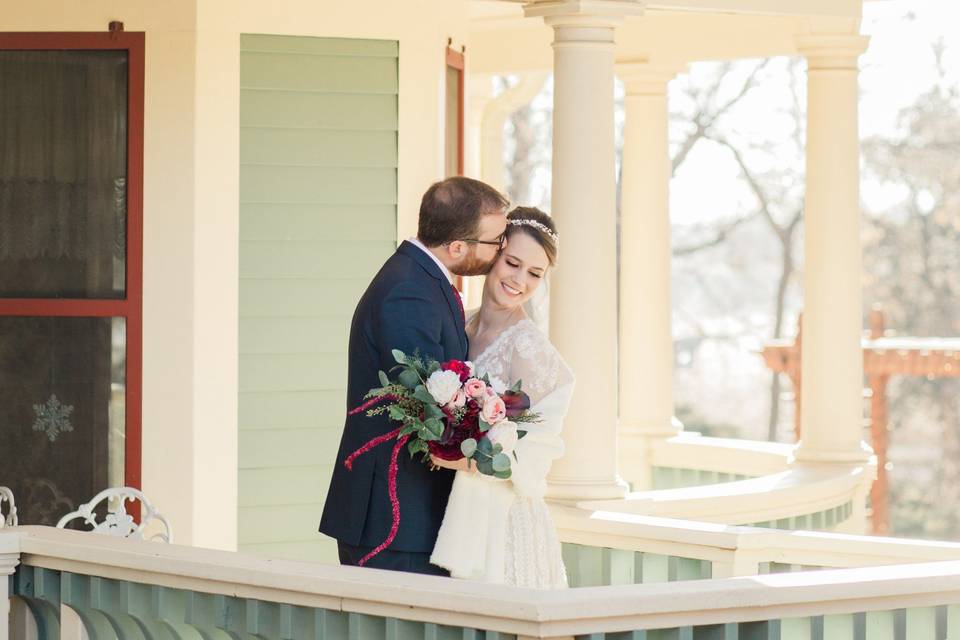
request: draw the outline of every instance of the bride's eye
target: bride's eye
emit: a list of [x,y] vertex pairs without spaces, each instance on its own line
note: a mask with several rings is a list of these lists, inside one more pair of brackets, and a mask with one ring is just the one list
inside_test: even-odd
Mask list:
[[515,262],[511,260],[507,259],[506,264],[511,267],[516,268],[520,266],[519,263]]
[[532,276],[539,279],[542,278],[542,274],[541,274],[534,272],[531,271],[530,274]]

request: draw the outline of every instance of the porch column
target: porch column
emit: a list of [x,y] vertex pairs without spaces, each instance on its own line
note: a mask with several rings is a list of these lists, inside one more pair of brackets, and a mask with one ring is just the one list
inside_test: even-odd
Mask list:
[[626,494],[626,486],[617,473],[617,289],[615,193],[614,100],[614,28],[628,14],[640,14],[643,5],[632,0],[546,0],[525,5],[526,16],[542,16],[554,32],[554,95],[552,181],[552,214],[556,218],[560,237],[560,265],[552,276],[550,320],[552,340],[575,372],[579,383],[564,425],[565,455],[551,467],[549,497],[562,500],[618,498]]
[[10,533],[0,540],[0,640],[7,640],[13,636],[9,635],[11,617],[10,616],[10,605],[9,576],[13,574],[19,562],[19,535]]
[[848,462],[866,461],[870,449],[863,441],[863,385],[860,210],[859,205],[858,57],[865,49],[869,38],[852,35],[814,35],[798,38],[798,49],[808,59],[808,98],[806,164],[804,301],[801,388],[803,410],[797,460]]
[[682,67],[636,62],[625,62],[616,64],[616,70],[625,87],[625,118],[621,186],[619,348],[619,470],[635,491],[651,488],[651,449],[654,442],[677,434],[683,427],[674,416],[673,389],[673,351],[671,301],[671,247],[668,194],[670,175],[668,127],[667,84]]

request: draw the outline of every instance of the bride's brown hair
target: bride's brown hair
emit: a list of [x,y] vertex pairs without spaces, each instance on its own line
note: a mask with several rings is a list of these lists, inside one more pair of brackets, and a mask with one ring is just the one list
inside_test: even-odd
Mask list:
[[[535,207],[517,207],[510,211],[507,217],[508,222],[505,233],[507,239],[518,233],[524,233],[534,239],[544,250],[551,266],[556,264],[558,252],[557,233],[556,225],[550,215]],[[532,221],[549,229],[552,235],[534,225],[518,223],[525,220]]]

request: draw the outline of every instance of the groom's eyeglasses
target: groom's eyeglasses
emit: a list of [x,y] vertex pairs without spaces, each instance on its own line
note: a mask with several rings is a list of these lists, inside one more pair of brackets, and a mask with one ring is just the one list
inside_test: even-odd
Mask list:
[[487,241],[475,239],[466,239],[462,240],[463,242],[477,244],[484,244],[496,246],[500,249],[502,249],[505,241],[505,233],[503,233],[495,239],[491,241]]

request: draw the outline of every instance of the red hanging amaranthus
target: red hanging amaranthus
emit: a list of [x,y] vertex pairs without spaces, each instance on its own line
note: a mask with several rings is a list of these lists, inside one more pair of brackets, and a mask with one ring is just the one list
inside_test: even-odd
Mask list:
[[[464,457],[475,461],[478,472],[506,480],[511,476],[510,456],[518,438],[524,436],[515,423],[537,421],[539,416],[529,411],[530,400],[520,389],[519,383],[512,389],[501,394],[494,391],[488,376],[474,377],[473,366],[457,359],[442,363],[423,359],[417,355],[410,357],[395,349],[393,355],[401,371],[394,382],[383,372],[378,372],[383,387],[370,390],[364,403],[349,412],[350,417],[367,411],[370,416],[388,412],[391,419],[403,424],[398,428],[369,440],[344,460],[345,469],[351,470],[357,457],[390,440],[395,440],[388,469],[388,493],[391,505],[392,523],[386,539],[357,562],[362,566],[393,543],[400,526],[400,506],[397,492],[398,458],[405,445],[412,457],[421,453],[425,462],[431,455],[448,461]],[[386,407],[377,407],[383,400],[391,404]]]

